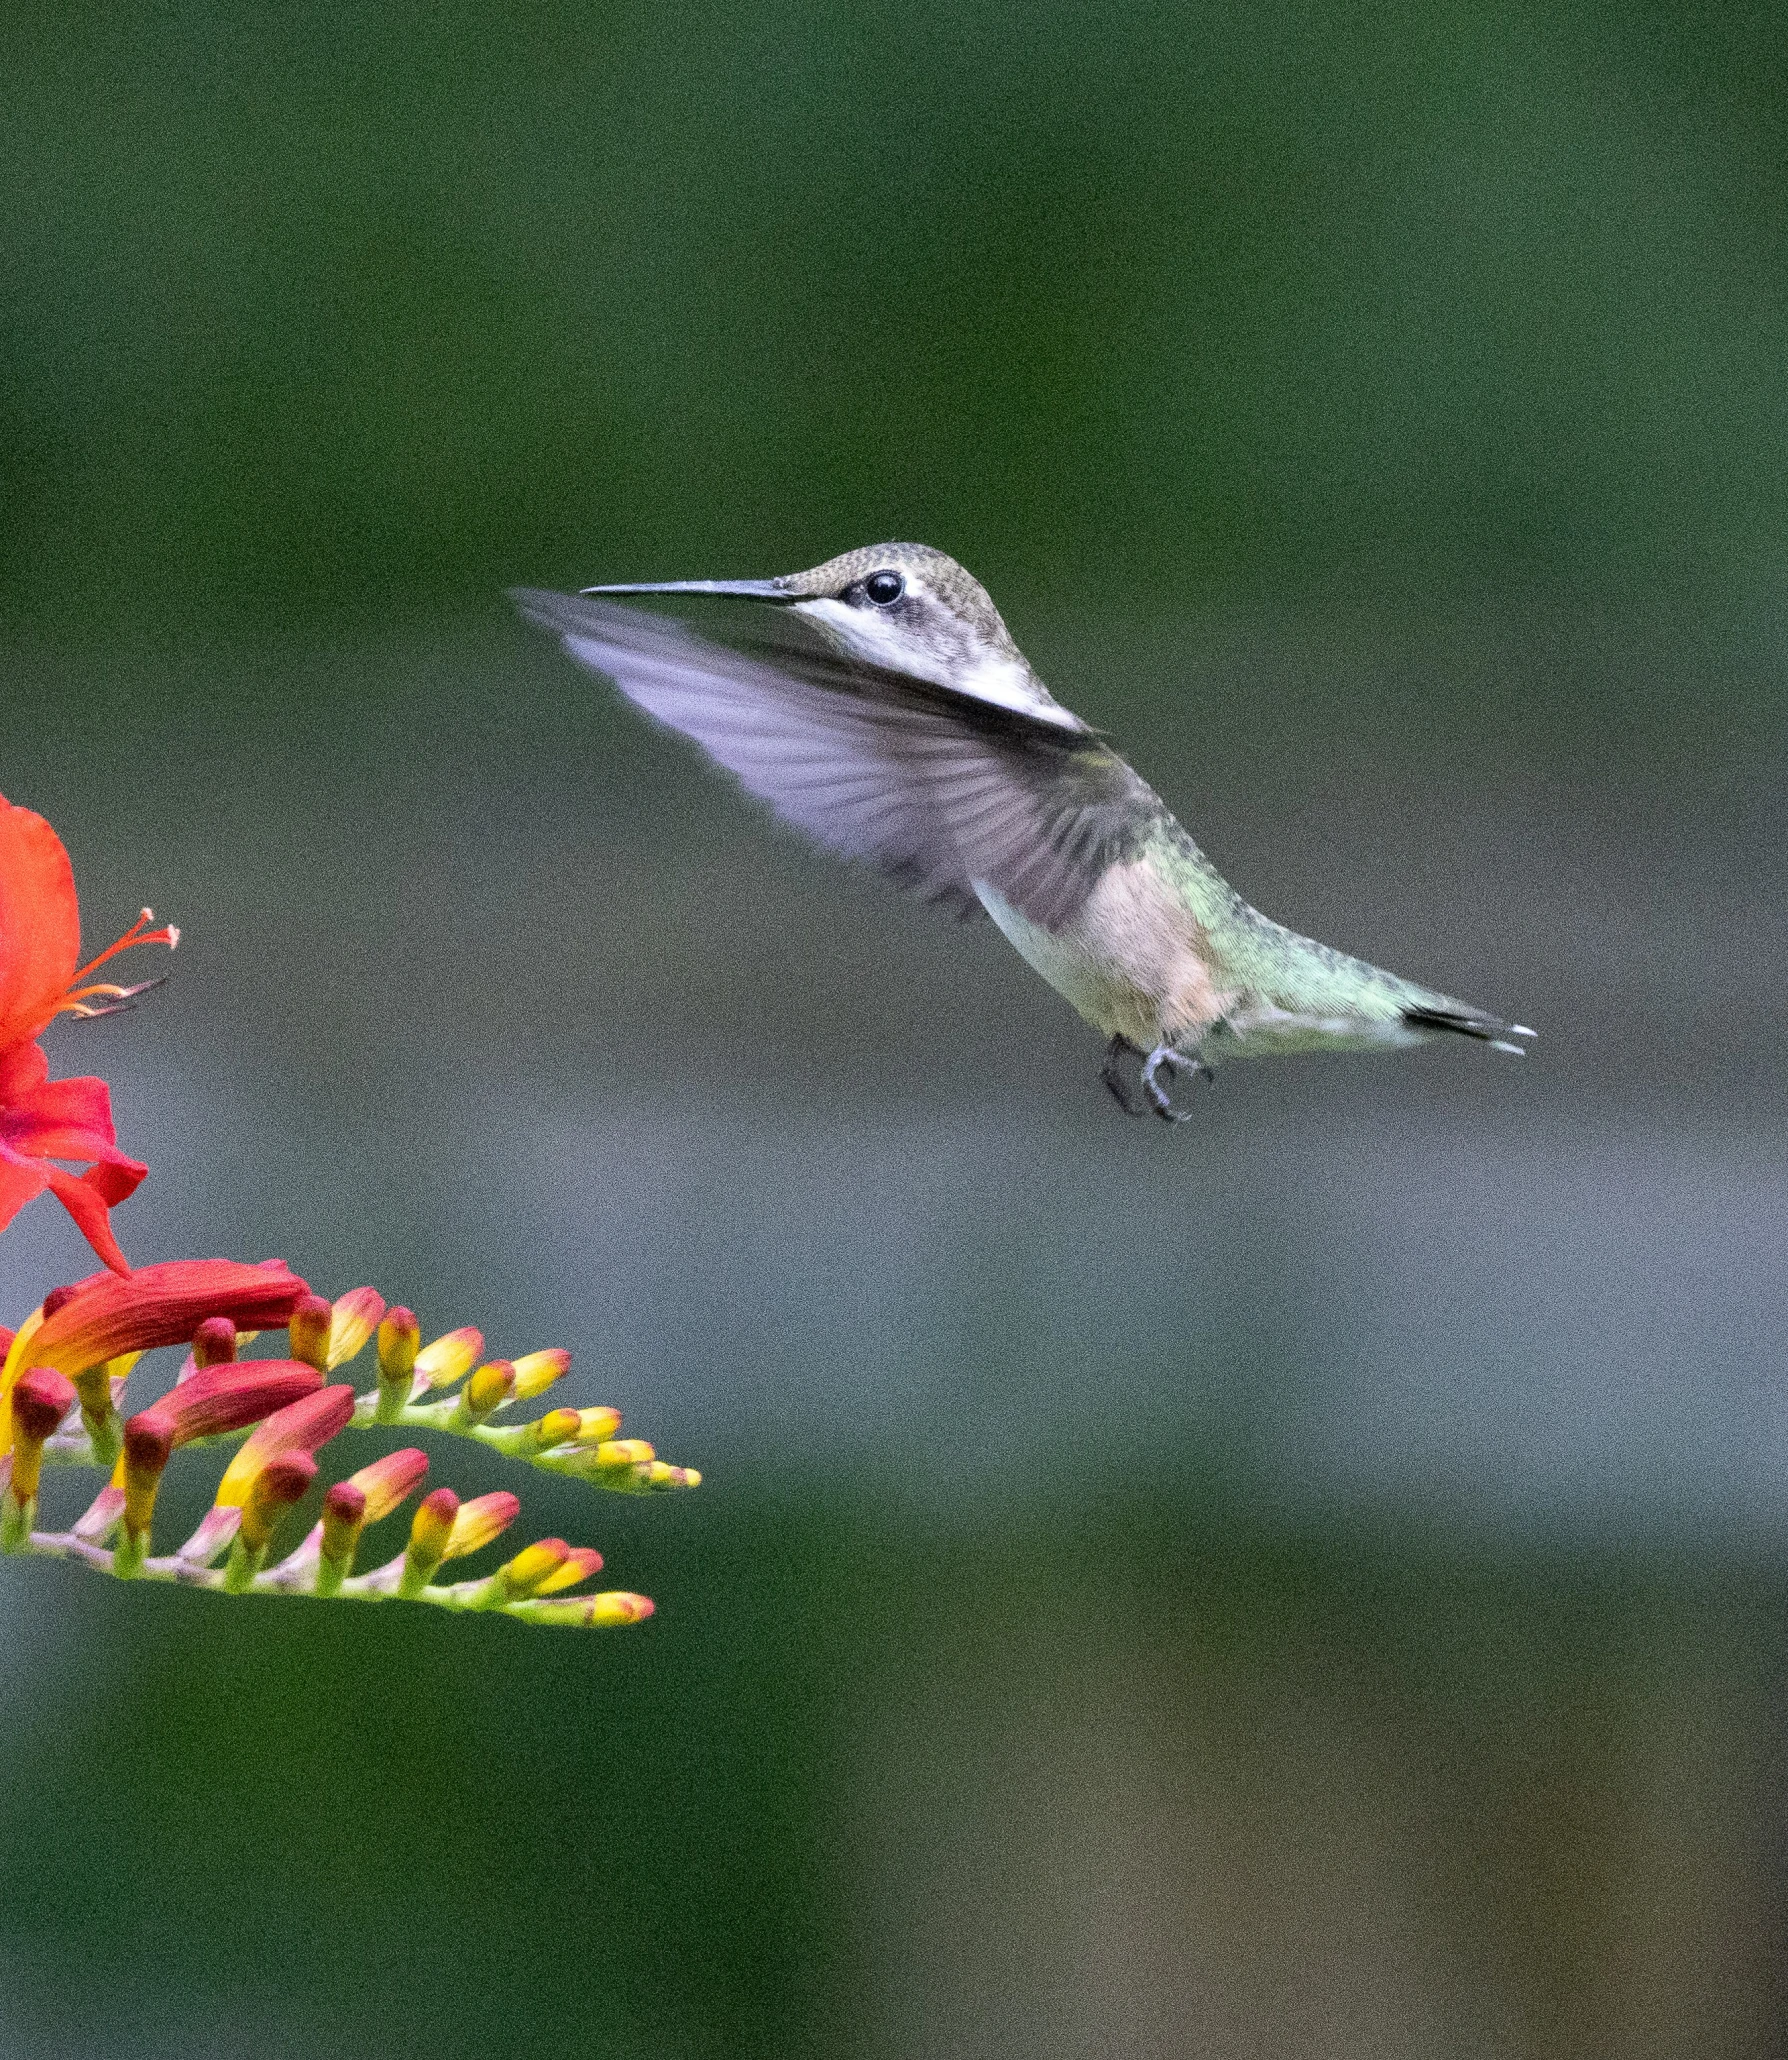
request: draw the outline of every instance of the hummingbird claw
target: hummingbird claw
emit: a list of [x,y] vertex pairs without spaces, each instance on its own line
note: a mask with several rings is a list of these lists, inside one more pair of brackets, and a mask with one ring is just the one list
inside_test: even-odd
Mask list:
[[1121,1061],[1127,1053],[1141,1057],[1139,1049],[1120,1034],[1112,1037],[1108,1044],[1100,1074],[1101,1081],[1127,1115],[1140,1118],[1148,1113],[1148,1104],[1134,1096],[1121,1068]]
[[1204,1060],[1181,1053],[1166,1045],[1159,1045],[1148,1055],[1142,1067],[1141,1084],[1156,1114],[1164,1121],[1177,1124],[1191,1119],[1192,1111],[1175,1109],[1170,1087],[1162,1083],[1158,1077],[1164,1069],[1170,1077],[1183,1068],[1214,1086],[1216,1077],[1213,1068]]

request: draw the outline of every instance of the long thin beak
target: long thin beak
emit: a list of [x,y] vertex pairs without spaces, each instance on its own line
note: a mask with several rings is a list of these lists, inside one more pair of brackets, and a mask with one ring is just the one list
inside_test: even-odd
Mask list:
[[691,594],[791,602],[802,597],[789,591],[779,580],[756,580],[651,582],[594,585],[579,590],[586,595],[624,595]]

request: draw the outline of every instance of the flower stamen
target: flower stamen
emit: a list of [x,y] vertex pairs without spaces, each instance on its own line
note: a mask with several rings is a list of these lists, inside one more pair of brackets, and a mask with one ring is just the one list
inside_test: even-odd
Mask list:
[[[177,948],[180,936],[179,926],[169,924],[153,930],[144,927],[154,922],[152,909],[145,907],[124,935],[75,972],[74,983],[80,983],[121,952],[146,944],[162,944],[171,950]],[[110,983],[72,984],[55,1011],[79,1017],[91,1017],[115,1012],[113,1008],[83,1006],[90,996],[112,997],[116,1006],[158,985],[164,976],[131,985],[118,985]]]

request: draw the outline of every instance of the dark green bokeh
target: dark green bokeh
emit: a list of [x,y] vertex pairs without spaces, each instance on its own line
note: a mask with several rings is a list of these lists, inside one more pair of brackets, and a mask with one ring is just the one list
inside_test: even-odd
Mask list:
[[1775,611],[1788,525],[1783,394],[1786,32],[1773,9],[1436,6],[1125,9],[686,7],[667,17],[614,8],[351,7],[278,16],[190,4],[15,14],[0,51],[9,243],[4,396],[10,601],[30,618],[104,612],[164,624],[216,604],[456,603],[510,579],[794,563],[889,526],[960,547],[1002,593],[1147,612],[1163,600],[1560,593],[1594,606]]
[[[661,1616],[612,1639],[107,1589],[62,1568],[9,1567],[0,2040],[20,2055],[398,2054],[1757,2055],[1779,2046],[1782,1403],[1783,570],[1788,567],[1788,26],[1769,8],[731,8],[213,7],[16,9],[0,27],[0,788],[64,830],[94,937],[147,894],[188,928],[174,983],[134,1018],[56,1037],[59,1070],[105,1069],[154,1176],[118,1222],[133,1255],[279,1250],[332,1290],[366,1279],[510,1348],[573,1345],[577,1390],[708,1474],[700,1496],[643,1507],[530,1488],[529,1527],[594,1540]],[[775,571],[890,533],[958,551],[1066,699],[1107,725],[1270,912],[1542,1026],[1532,1065],[1285,1066],[1226,1081],[1195,1136],[1142,1136],[1102,1107],[1084,1032],[988,934],[952,931],[798,851],[507,620],[505,583]],[[0,1245],[5,1316],[84,1263],[47,1205]]]

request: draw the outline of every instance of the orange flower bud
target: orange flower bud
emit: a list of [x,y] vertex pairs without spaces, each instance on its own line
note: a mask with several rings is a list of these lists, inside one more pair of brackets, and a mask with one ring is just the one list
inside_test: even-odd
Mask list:
[[505,1599],[523,1599],[540,1591],[543,1585],[562,1568],[570,1557],[571,1548],[561,1539],[549,1538],[532,1545],[505,1564],[498,1575]]
[[506,1491],[495,1491],[465,1502],[458,1510],[442,1558],[457,1558],[471,1554],[491,1542],[514,1522],[520,1511],[519,1498]]
[[641,1439],[622,1439],[603,1442],[596,1445],[593,1455],[597,1467],[605,1471],[612,1470],[620,1471],[652,1463],[656,1457],[654,1448],[648,1441]]
[[305,1549],[317,1554],[312,1588],[322,1598],[337,1594],[351,1569],[366,1516],[367,1496],[351,1479],[333,1484],[325,1494],[321,1521],[313,1531]]
[[366,1516],[367,1496],[351,1479],[334,1484],[326,1493],[323,1505],[320,1550],[324,1558],[344,1562],[351,1562]]
[[510,1398],[517,1385],[515,1366],[510,1362],[497,1359],[479,1367],[473,1374],[462,1396],[459,1415],[466,1423],[482,1422]]
[[[224,1471],[215,1499],[219,1506],[247,1506],[256,1476],[274,1459],[293,1452],[312,1453],[346,1426],[352,1415],[355,1397],[352,1387],[342,1384],[306,1394],[264,1419]],[[185,1393],[200,1377],[173,1392],[176,1397]]]
[[623,1591],[608,1591],[587,1597],[526,1600],[514,1606],[513,1613],[524,1620],[541,1623],[576,1624],[611,1627],[641,1622],[653,1615],[655,1606],[649,1597]]
[[116,1456],[114,1419],[115,1405],[109,1362],[75,1373],[73,1381],[82,1406],[83,1423],[93,1441],[96,1457],[103,1461],[105,1445],[110,1444],[112,1456]]
[[409,1379],[413,1371],[420,1344],[420,1328],[413,1311],[400,1304],[387,1310],[378,1326],[377,1353],[381,1380]]
[[395,1422],[410,1399],[415,1383],[415,1366],[420,1344],[420,1331],[416,1316],[405,1306],[388,1309],[378,1327],[377,1344],[379,1394],[376,1415],[380,1422]]
[[65,1376],[50,1368],[33,1367],[16,1381],[12,1396],[12,1409],[16,1436],[22,1440],[28,1438],[40,1447],[56,1430],[76,1402],[76,1390]]
[[576,1440],[580,1428],[581,1411],[567,1407],[549,1411],[533,1424],[526,1427],[529,1435],[528,1442],[538,1451]]
[[425,1497],[415,1512],[397,1592],[402,1597],[412,1597],[421,1591],[445,1556],[460,1506],[458,1496],[450,1488],[439,1488]]
[[600,1571],[604,1563],[601,1553],[593,1548],[579,1547],[570,1550],[562,1564],[538,1585],[534,1593],[548,1595],[574,1586]]
[[612,1407],[603,1406],[580,1409],[564,1407],[550,1411],[534,1423],[525,1427],[527,1449],[541,1452],[560,1445],[596,1447],[611,1439],[621,1420],[620,1413]]
[[124,1526],[129,1540],[146,1548],[159,1482],[173,1448],[173,1427],[164,1412],[152,1409],[131,1418],[124,1426],[123,1451]]
[[483,1347],[482,1334],[476,1328],[468,1326],[443,1334],[420,1352],[415,1361],[415,1372],[432,1388],[443,1388],[455,1385],[478,1363]]
[[374,1523],[391,1514],[420,1484],[430,1470],[427,1455],[420,1450],[409,1448],[385,1456],[350,1475],[348,1484],[360,1490],[365,1499],[364,1524]]
[[569,1371],[571,1364],[571,1353],[558,1347],[526,1354],[514,1361],[516,1377],[515,1394],[518,1399],[531,1399],[546,1391]]
[[333,1315],[332,1305],[321,1295],[306,1294],[295,1304],[288,1322],[291,1357],[324,1372],[328,1366],[330,1333]]
[[360,1287],[337,1297],[333,1305],[326,1359],[327,1370],[332,1371],[356,1357],[381,1321],[385,1310],[384,1298],[372,1287]]

